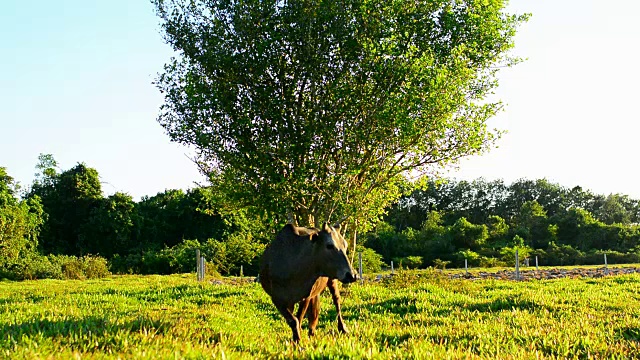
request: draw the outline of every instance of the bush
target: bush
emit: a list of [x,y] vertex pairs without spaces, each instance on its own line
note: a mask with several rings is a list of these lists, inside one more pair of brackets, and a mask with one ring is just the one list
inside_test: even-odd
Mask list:
[[4,266],[0,267],[0,278],[7,278],[13,280],[58,279],[75,279],[100,278],[110,275],[106,260],[100,257],[87,256],[80,258],[74,256],[56,255],[44,256],[36,254],[32,254],[21,258],[21,260],[13,263],[9,266]]
[[479,266],[482,267],[487,268],[496,267],[500,267],[507,266],[505,262],[495,258],[491,257],[489,257],[481,256],[479,260]]
[[396,261],[398,264],[399,268],[401,268],[405,267],[408,269],[416,269],[422,266],[423,260],[424,259],[420,256],[406,256],[408,257],[398,258],[397,257]]
[[[362,259],[363,273],[373,273],[380,272],[384,264],[383,260],[381,255],[377,253],[372,249],[359,245],[357,245],[356,252],[362,252]],[[355,260],[356,262],[354,268],[357,268],[358,257],[356,256]]]
[[60,265],[55,263],[52,263],[48,257],[35,254],[32,254],[27,257],[23,258],[19,261],[14,263],[7,267],[0,268],[0,277],[15,280],[30,280],[50,278],[53,279],[64,279]]
[[581,262],[588,265],[604,265],[604,254],[607,253],[607,264],[623,264],[636,263],[640,262],[640,256],[635,253],[623,253],[615,251],[609,251],[595,250],[597,251],[592,251],[584,255]]
[[111,275],[110,271],[109,271],[107,262],[105,258],[99,257],[84,257],[83,260],[85,264],[85,276],[90,279],[99,278],[103,278]]
[[507,266],[515,266],[515,257],[516,249],[518,252],[519,263],[523,263],[524,259],[530,256],[533,251],[533,249],[527,246],[516,246],[512,247],[505,247],[500,250],[501,259]]
[[80,261],[76,259],[77,260],[71,260],[64,262],[61,266],[63,274],[65,279],[78,280],[82,280],[86,279],[84,274],[83,267]]
[[467,260],[467,264],[471,267],[475,267],[480,266],[480,262],[481,256],[477,253],[471,250],[466,249],[468,250],[462,250],[455,253],[455,255],[458,260],[457,262],[459,263],[461,267],[464,266],[465,259]]
[[100,257],[88,256],[80,257],[60,255],[54,255],[50,256],[52,264],[56,264],[60,267],[63,278],[80,280],[106,277],[111,274],[108,269],[106,259]]
[[434,259],[433,261],[433,265],[436,269],[440,269],[444,270],[445,269],[447,265],[451,263],[451,261],[446,261],[439,259]]
[[49,257],[43,256],[34,256],[28,263],[26,267],[22,277],[25,279],[43,279],[47,278],[52,279],[64,279],[63,273],[61,267],[56,264],[52,263]]

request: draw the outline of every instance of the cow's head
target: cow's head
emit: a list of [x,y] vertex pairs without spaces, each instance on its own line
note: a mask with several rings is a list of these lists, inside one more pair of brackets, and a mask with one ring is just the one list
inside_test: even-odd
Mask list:
[[315,248],[316,258],[317,264],[323,276],[338,280],[344,283],[351,283],[357,281],[357,275],[352,266],[347,256],[347,243],[340,233],[340,226],[332,227],[325,223],[322,228],[317,234],[312,235]]

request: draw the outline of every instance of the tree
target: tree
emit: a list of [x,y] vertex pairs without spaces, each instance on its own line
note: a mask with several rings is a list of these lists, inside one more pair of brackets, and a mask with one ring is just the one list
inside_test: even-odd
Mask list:
[[516,230],[519,234],[523,236],[526,244],[535,248],[541,248],[546,247],[550,240],[550,236],[548,230],[547,211],[536,200],[524,202],[514,219]]
[[237,220],[241,219],[240,212],[233,212],[232,218],[222,218],[220,206],[217,202],[210,188],[194,188],[185,192],[181,190],[168,190],[151,197],[144,196],[136,206],[136,224],[137,250],[148,249],[160,249],[165,246],[172,247],[187,239],[197,240],[202,244],[210,238],[220,239],[239,228]]
[[633,200],[630,200],[627,195],[615,194],[611,194],[607,196],[602,205],[594,214],[600,221],[610,225],[615,223],[628,224],[631,222],[633,207]]
[[36,167],[45,175],[41,178],[37,178],[27,198],[41,197],[43,208],[47,215],[40,238],[40,245],[46,253],[51,253],[71,255],[85,255],[83,247],[88,240],[82,230],[89,219],[93,210],[98,206],[103,198],[99,176],[97,171],[81,163],[70,169],[58,174],[54,171],[55,161],[51,155],[46,156],[40,155],[40,164]]
[[88,253],[102,256],[110,259],[116,254],[124,255],[128,253],[133,246],[132,239],[134,236],[134,223],[136,219],[134,210],[135,204],[131,196],[123,193],[118,192],[104,199],[101,199],[95,207],[90,211],[90,215],[87,220],[81,227],[80,231],[83,235],[83,243],[79,245],[84,253]]
[[180,54],[166,65],[156,84],[165,97],[158,120],[173,140],[196,148],[199,168],[210,177],[213,186],[239,206],[253,206],[266,212],[273,219],[284,221],[287,215],[303,225],[313,226],[327,220],[348,218],[351,229],[367,230],[379,220],[385,208],[416,185],[418,181],[445,164],[491,149],[500,132],[488,129],[486,121],[500,110],[502,104],[486,100],[497,84],[497,69],[518,62],[506,53],[512,46],[516,27],[527,18],[506,13],[504,0],[340,1],[298,1],[152,0],[161,21],[166,41]]
[[0,167],[0,277],[4,277],[15,266],[23,261],[22,257],[29,254],[35,254],[38,242],[37,239],[43,219],[43,210],[40,201],[38,197],[22,200],[16,198],[16,192],[17,185],[12,177],[7,174],[5,167]]
[[509,226],[504,219],[496,215],[492,215],[488,217],[487,225],[488,231],[488,243],[493,247],[502,247],[506,245],[508,232],[509,232]]
[[557,220],[558,229],[557,230],[557,238],[559,243],[573,247],[582,250],[587,250],[590,245],[589,239],[585,238],[585,231],[595,226],[598,227],[599,223],[589,211],[579,208],[573,208],[568,210],[565,215]]
[[455,222],[449,229],[454,245],[459,249],[468,249],[476,251],[484,244],[488,237],[488,231],[486,225],[476,225],[469,222],[466,218],[462,217]]

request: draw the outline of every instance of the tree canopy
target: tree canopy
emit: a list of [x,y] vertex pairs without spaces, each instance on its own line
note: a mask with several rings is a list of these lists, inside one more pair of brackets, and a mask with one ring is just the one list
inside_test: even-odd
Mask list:
[[[198,187],[187,190],[169,190],[134,201],[131,196],[117,192],[105,197],[101,192],[98,171],[81,163],[67,169],[59,169],[52,155],[42,155],[37,166],[39,173],[30,189],[25,193],[4,168],[0,167],[0,278],[20,279],[49,278],[84,278],[107,274],[107,262],[111,271],[120,273],[163,274],[195,271],[193,256],[197,248],[210,264],[209,269],[224,274],[256,274],[260,254],[273,235],[264,219],[248,211],[228,207],[210,187]],[[380,256],[388,264],[391,260],[404,267],[445,266],[463,266],[466,259],[470,266],[502,266],[512,263],[515,249],[523,256],[538,256],[541,265],[600,264],[605,253],[611,263],[637,263],[640,255],[640,200],[621,194],[600,195],[579,187],[567,188],[544,179],[533,180],[521,179],[509,184],[499,180],[487,181],[481,178],[471,181],[429,180],[425,189],[418,189],[400,199],[372,232],[360,233],[358,251],[363,251],[364,261],[370,269],[380,265]]]
[[502,106],[486,98],[497,85],[496,70],[516,62],[509,54],[516,28],[527,16],[506,14],[504,0],[421,0],[417,1],[359,0],[338,1],[226,0],[153,0],[166,40],[177,52],[156,81],[165,98],[158,120],[173,140],[196,148],[198,163],[219,191],[238,204],[258,207],[277,220],[292,214],[299,223],[311,226],[330,219],[348,217],[364,230],[377,221],[385,208],[400,196],[409,180],[419,180],[439,166],[490,149],[500,132],[487,128],[487,122]]

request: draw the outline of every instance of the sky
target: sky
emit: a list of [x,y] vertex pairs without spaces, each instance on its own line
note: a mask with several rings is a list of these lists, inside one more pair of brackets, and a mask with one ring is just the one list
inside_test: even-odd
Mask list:
[[[123,191],[137,199],[169,189],[185,189],[205,181],[189,158],[191,150],[171,142],[156,120],[163,97],[152,83],[173,52],[163,41],[158,20],[149,1],[115,0],[2,0],[0,7],[0,166],[25,187],[32,183],[39,153],[52,154],[64,171],[81,162],[98,170],[105,195]],[[580,186],[599,194],[619,193],[640,199],[640,181],[636,178],[640,135],[640,123],[636,104],[640,89],[639,42],[640,36],[640,0],[512,0],[508,8],[511,13],[532,13],[531,19],[520,27],[513,54],[527,60],[500,73],[500,85],[495,94],[505,105],[505,110],[490,121],[489,126],[508,131],[498,142],[498,147],[486,154],[465,159],[445,175],[459,179],[503,179],[509,183],[521,178],[534,179],[545,178],[566,187]]]

